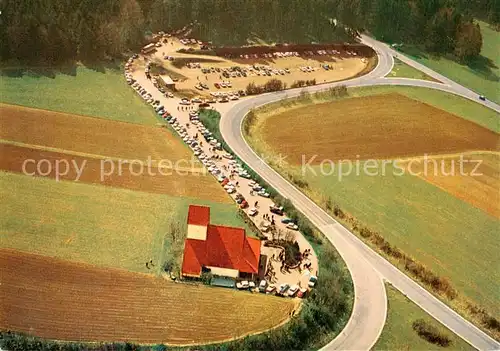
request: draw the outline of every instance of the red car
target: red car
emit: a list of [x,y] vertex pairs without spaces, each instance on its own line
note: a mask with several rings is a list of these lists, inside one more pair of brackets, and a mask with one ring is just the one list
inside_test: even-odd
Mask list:
[[248,204],[246,200],[243,200],[240,205],[240,208],[243,209],[247,208],[248,206]]
[[307,293],[307,289],[303,288],[301,288],[298,292],[297,297],[302,298],[304,298],[305,297]]
[[214,83],[214,85],[217,89],[221,89],[219,88],[221,87],[219,83]]

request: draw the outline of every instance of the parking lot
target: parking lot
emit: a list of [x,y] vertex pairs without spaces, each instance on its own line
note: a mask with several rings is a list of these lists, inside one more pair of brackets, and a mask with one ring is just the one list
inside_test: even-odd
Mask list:
[[369,60],[351,51],[341,53],[335,50],[324,50],[308,51],[301,53],[289,51],[284,47],[282,52],[277,52],[265,54],[241,55],[230,59],[217,56],[197,55],[186,52],[176,52],[180,49],[188,49],[199,50],[202,45],[197,43],[188,45],[182,44],[178,38],[169,37],[156,48],[156,52],[147,55],[148,60],[160,63],[163,68],[178,78],[175,84],[178,95],[191,98],[197,96],[206,98],[214,97],[214,93],[241,96],[250,82],[261,86],[271,79],[278,79],[284,82],[289,88],[298,81],[313,81],[317,84],[347,79],[361,72],[370,64]]
[[[248,215],[250,220],[262,231],[262,235],[266,237],[262,242],[261,252],[265,256],[266,268],[262,273],[269,293],[279,292],[281,284],[285,285],[294,292],[293,296],[299,295],[300,289],[308,289],[310,279],[317,274],[318,264],[317,258],[311,246],[301,233],[296,225],[286,218],[286,214],[275,211],[276,206],[269,197],[268,192],[253,180],[238,162],[223,149],[219,141],[214,138],[198,119],[197,112],[198,104],[194,105],[187,99],[182,106],[178,97],[170,98],[156,88],[151,80],[147,78],[143,68],[134,66],[135,62],[141,59],[137,58],[130,61],[128,73],[134,81],[133,87],[172,127],[200,160],[226,191]],[[272,238],[273,234],[279,232],[283,237],[288,236],[298,243],[301,256],[300,264],[296,267],[286,267],[280,257],[283,249],[278,246],[267,246],[265,242]],[[219,110],[223,111],[236,102],[230,100],[228,103],[213,105]],[[260,280],[253,282],[257,291]],[[268,230],[272,226],[274,230]]]

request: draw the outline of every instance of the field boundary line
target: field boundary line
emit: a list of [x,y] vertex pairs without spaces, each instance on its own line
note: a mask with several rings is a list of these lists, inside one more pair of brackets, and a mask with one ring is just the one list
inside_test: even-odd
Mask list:
[[[145,162],[148,160],[121,158],[108,156],[81,152],[69,150],[53,147],[31,144],[3,139],[0,139],[0,144],[12,145],[20,147],[52,152],[81,157],[85,157],[98,160],[110,160],[115,162],[126,161],[132,161],[137,160],[141,162]],[[179,171],[192,173],[194,174],[205,173],[205,169],[203,167],[197,168],[175,167],[171,167],[165,166],[159,167],[156,165],[157,161],[152,159],[151,166],[160,169],[166,169]]]
[[428,158],[426,159],[437,159],[435,158],[447,159],[456,157],[464,155],[466,156],[475,155],[487,155],[500,156],[500,151],[482,150],[474,150],[470,151],[465,151],[460,153],[438,154],[428,154],[427,156],[419,156],[403,158],[396,159],[402,162],[406,162],[414,160],[422,160],[426,157]]

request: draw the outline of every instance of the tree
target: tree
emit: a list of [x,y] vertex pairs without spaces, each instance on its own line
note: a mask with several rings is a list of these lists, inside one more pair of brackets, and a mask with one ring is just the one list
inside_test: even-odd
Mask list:
[[456,42],[454,52],[455,54],[460,60],[465,61],[475,57],[479,56],[482,46],[482,37],[479,25],[469,22],[461,24],[457,30],[456,37]]

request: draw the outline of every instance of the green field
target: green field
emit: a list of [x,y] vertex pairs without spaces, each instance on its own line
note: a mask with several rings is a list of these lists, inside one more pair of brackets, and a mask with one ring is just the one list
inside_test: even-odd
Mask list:
[[152,272],[145,267],[145,262],[153,259],[159,272],[164,253],[168,246],[164,241],[165,236],[173,224],[178,224],[183,236],[186,228],[187,211],[189,204],[202,204],[210,206],[212,223],[236,226],[245,226],[243,221],[237,214],[237,205],[227,205],[186,198],[180,198],[102,186],[73,182],[57,181],[46,178],[34,178],[12,173],[0,172],[0,193],[2,200],[0,215],[0,224],[2,240],[2,247],[16,249],[109,267],[116,267],[139,272]]
[[443,350],[443,347],[435,345],[419,337],[417,333],[412,328],[412,323],[418,319],[422,319],[436,328],[443,334],[447,335],[451,341],[451,345],[446,349],[455,350],[474,350],[474,348],[441,324],[416,305],[394,288],[387,284],[386,286],[388,298],[388,313],[386,323],[379,339],[372,350]]
[[127,85],[121,69],[107,69],[103,72],[96,71],[82,66],[78,66],[73,70],[67,73],[47,74],[36,73],[40,70],[9,70],[3,69],[0,78],[0,102],[75,114],[99,117],[140,124],[153,125],[159,121],[151,108],[147,108],[142,99]]
[[[318,204],[326,196],[365,225],[380,233],[388,241],[427,266],[441,276],[449,278],[454,286],[461,294],[484,307],[495,316],[500,316],[500,296],[496,282],[500,280],[497,253],[499,220],[427,182],[423,179],[406,174],[402,176],[393,176],[391,166],[387,167],[386,176],[371,177],[365,174],[357,176],[355,172],[339,181],[336,175],[320,175],[319,166],[313,166],[317,175],[308,172],[305,178],[309,185],[308,193]],[[498,116],[493,112],[476,103],[445,93],[419,88],[383,87],[349,89],[349,95],[353,97],[392,92],[397,92],[432,105],[499,132]],[[311,102],[306,100],[297,103],[285,102],[266,106],[255,113],[259,116],[255,125],[261,125],[262,119],[269,118],[290,108],[302,106]],[[271,156],[273,152],[256,131],[256,126],[248,140],[256,152]],[[285,164],[280,169],[281,173],[288,172],[302,178],[300,168]],[[313,102],[325,101],[326,97],[322,95],[318,98],[312,97]]]
[[415,79],[427,80],[432,81],[436,80],[430,77],[424,73],[410,66],[395,58],[394,59],[394,66],[391,72],[386,76],[389,77],[410,78]]
[[442,57],[434,57],[411,47],[403,46],[403,52],[417,61],[464,86],[484,95],[489,99],[500,104],[500,57],[499,53],[500,41],[500,33],[489,27],[487,23],[479,21],[483,40],[483,45],[480,58],[468,65],[461,64],[453,60]]
[[367,226],[380,233],[388,241],[427,266],[441,276],[448,277],[460,292],[485,307],[495,315],[500,315],[500,294],[497,283],[500,279],[500,271],[498,267],[498,235],[499,221],[486,213],[462,201],[419,178],[406,174],[402,176],[393,175],[393,166],[387,166],[385,176],[355,175],[345,176],[339,181],[337,175],[325,176],[319,172],[319,166],[315,166],[318,176],[308,173],[305,178],[308,182],[311,189],[328,196],[344,210],[350,213]]

